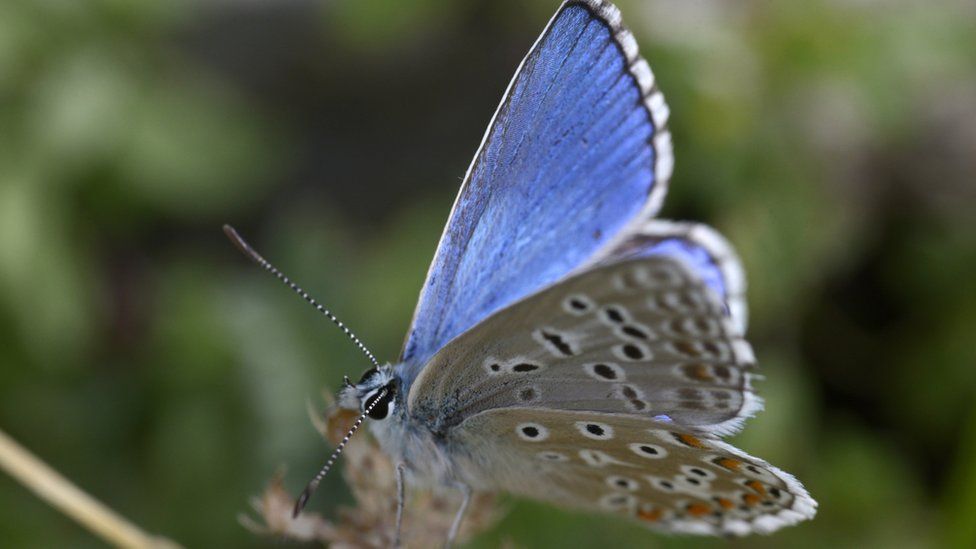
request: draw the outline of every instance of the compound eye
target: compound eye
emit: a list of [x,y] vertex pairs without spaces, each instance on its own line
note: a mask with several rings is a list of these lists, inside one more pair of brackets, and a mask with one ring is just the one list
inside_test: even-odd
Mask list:
[[378,369],[374,367],[366,371],[359,380],[358,384],[361,385],[365,382],[370,378],[378,373]]
[[386,418],[389,412],[390,405],[394,397],[394,391],[387,386],[386,390],[381,389],[377,393],[366,400],[364,404],[364,410],[370,410],[367,414],[368,417],[375,420],[380,420]]

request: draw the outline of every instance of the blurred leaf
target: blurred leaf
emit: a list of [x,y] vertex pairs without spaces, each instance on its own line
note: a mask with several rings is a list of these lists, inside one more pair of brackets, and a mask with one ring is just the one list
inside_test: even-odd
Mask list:
[[275,163],[276,144],[254,119],[247,116],[246,107],[228,95],[195,82],[192,86],[148,88],[131,122],[131,134],[122,153],[122,179],[125,190],[167,215],[194,218],[233,208],[240,208],[257,198]]
[[343,1],[329,3],[325,16],[329,29],[337,35],[340,40],[356,50],[373,53],[388,52],[393,49],[408,47],[450,23],[460,3],[443,0],[416,0],[409,2],[401,2],[397,0],[368,0],[355,2]]

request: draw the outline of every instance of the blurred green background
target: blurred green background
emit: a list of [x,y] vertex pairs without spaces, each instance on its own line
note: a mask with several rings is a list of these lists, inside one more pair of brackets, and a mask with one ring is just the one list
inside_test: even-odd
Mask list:
[[[343,317],[383,359],[395,359],[431,256],[462,176],[512,72],[557,5],[557,1],[335,0],[167,2],[1,0],[0,5],[0,427],[76,482],[141,525],[190,546],[282,546],[281,540],[253,537],[235,519],[280,464],[289,464],[288,488],[297,491],[328,452],[306,416],[306,400],[368,365],[330,324],[238,254],[219,231],[223,222],[233,222],[260,251]],[[720,228],[740,250],[750,280],[751,337],[767,379],[759,385],[768,407],[733,442],[799,476],[822,505],[816,520],[773,536],[734,542],[739,546],[852,547],[976,547],[976,71],[976,6],[970,1],[619,1],[670,102],[677,164],[664,217],[705,221]],[[529,502],[514,502],[514,512],[476,544],[489,548],[509,538],[522,547],[724,546],[726,542],[661,536],[603,517],[574,515]],[[0,545],[11,547],[99,547],[102,543],[0,473]],[[312,506],[322,510],[350,500],[339,476],[331,477]]]

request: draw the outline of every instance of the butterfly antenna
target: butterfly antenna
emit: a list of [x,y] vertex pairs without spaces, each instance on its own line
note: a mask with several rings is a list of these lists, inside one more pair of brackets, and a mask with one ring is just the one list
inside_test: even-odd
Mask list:
[[231,225],[224,224],[223,231],[232,243],[245,255],[264,269],[273,275],[335,324],[341,330],[345,333],[377,369],[381,366],[373,354],[352,331],[329,310],[320,304],[306,292],[266,260],[249,245],[237,232]]
[[376,405],[384,399],[388,392],[385,387],[380,393],[357,419],[324,465],[315,476],[307,485],[297,500],[292,515],[294,519],[298,517],[321,482],[329,472],[350,439],[360,427],[368,415]]

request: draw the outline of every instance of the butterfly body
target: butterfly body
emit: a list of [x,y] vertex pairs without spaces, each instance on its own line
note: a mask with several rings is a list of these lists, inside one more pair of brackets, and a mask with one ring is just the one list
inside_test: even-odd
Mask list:
[[744,336],[747,323],[742,270],[730,245],[708,226],[657,220],[673,164],[667,105],[616,8],[603,0],[569,0],[561,6],[516,73],[468,171],[427,277],[399,363],[372,369],[340,393],[340,404],[367,414],[380,444],[416,484],[471,490],[506,491],[568,507],[619,514],[664,531],[706,534],[769,532],[814,516],[816,504],[792,476],[721,441],[762,407],[751,385],[756,360]]

